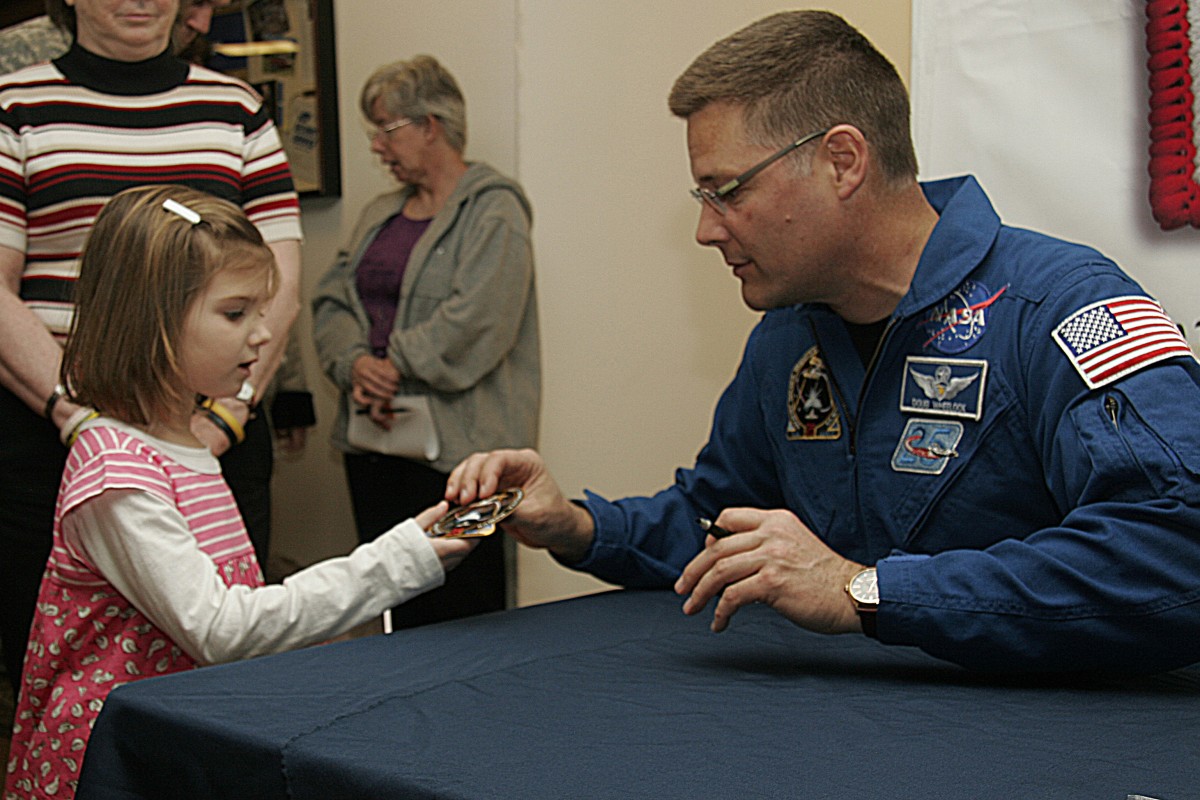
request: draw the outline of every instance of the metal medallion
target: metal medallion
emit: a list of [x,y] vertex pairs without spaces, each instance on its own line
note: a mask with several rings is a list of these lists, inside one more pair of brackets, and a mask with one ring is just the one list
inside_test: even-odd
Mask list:
[[452,509],[432,526],[427,533],[428,537],[462,538],[487,536],[495,532],[498,523],[513,513],[523,498],[523,492],[519,489],[511,489]]

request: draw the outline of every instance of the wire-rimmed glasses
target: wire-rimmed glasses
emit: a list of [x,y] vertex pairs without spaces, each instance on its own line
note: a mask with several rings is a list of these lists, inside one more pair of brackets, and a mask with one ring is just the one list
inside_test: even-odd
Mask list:
[[380,125],[366,124],[366,134],[370,142],[374,142],[376,138],[381,136],[385,137],[393,131],[413,123],[413,120],[408,118],[402,118],[392,122]]
[[690,190],[690,194],[700,202],[708,205],[720,215],[724,216],[728,208],[724,199],[742,186],[760,172],[775,162],[807,143],[825,135],[829,129],[823,129],[800,138],[788,144],[775,153],[714,190],[702,187],[697,187]]

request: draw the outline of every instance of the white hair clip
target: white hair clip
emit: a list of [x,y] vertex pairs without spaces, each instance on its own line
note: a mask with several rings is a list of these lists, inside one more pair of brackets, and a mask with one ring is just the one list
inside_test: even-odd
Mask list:
[[202,221],[200,215],[193,210],[173,199],[168,199],[163,202],[163,208],[176,214],[193,225],[197,225]]

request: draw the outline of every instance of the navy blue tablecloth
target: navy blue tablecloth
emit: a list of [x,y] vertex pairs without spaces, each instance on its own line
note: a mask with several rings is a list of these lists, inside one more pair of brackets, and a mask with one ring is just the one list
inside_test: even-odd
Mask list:
[[112,693],[97,722],[83,768],[79,800],[133,800],[137,798],[556,798],[920,798],[1124,800],[1130,793],[1170,800],[1200,797],[1200,668],[1141,678],[998,678],[969,673],[908,648],[887,647],[861,636],[820,636],[798,629],[764,606],[743,609],[725,634],[708,632],[708,616],[685,618],[678,598],[667,592],[618,591],[128,684]]

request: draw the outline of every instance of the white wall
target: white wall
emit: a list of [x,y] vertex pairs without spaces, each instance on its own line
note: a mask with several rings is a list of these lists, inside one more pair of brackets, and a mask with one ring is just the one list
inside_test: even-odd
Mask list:
[[[456,74],[467,98],[470,134],[467,157],[485,160],[519,178],[532,199],[543,341],[544,401],[541,448],[564,491],[577,497],[585,487],[610,496],[653,492],[670,482],[674,468],[688,464],[703,443],[717,396],[735,371],[744,339],[756,317],[741,304],[738,287],[716,252],[703,249],[692,238],[698,211],[692,198],[682,122],[669,116],[665,98],[674,78],[708,45],[752,20],[789,6],[765,0],[649,0],[625,3],[571,0],[338,0],[336,11],[343,142],[344,190],[342,200],[304,203],[306,286],[310,289],[335,253],[339,235],[370,197],[390,186],[367,152],[356,104],[359,86],[377,64],[423,52],[434,54]],[[309,346],[310,379],[317,389],[321,422],[302,460],[277,467],[276,551],[299,565],[349,549],[354,540],[341,469],[326,440],[334,395],[316,369]],[[823,4],[860,26],[906,75],[909,58],[909,0],[842,0]],[[561,568],[544,554],[522,549],[518,564],[518,601],[526,604],[593,590],[601,583]]]

